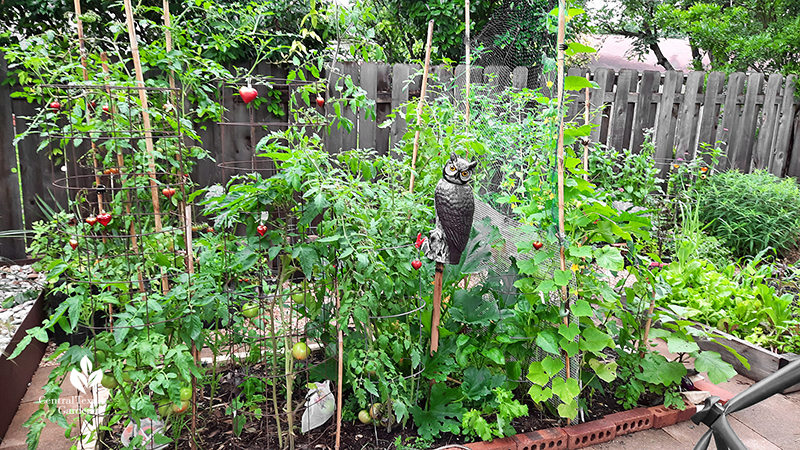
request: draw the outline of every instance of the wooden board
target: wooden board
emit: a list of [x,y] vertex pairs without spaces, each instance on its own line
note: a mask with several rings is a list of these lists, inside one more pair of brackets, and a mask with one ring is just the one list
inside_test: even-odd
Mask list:
[[393,147],[402,139],[407,127],[406,121],[404,117],[396,112],[401,105],[407,103],[409,96],[409,91],[405,84],[412,72],[411,65],[401,64],[395,64],[392,69],[392,83],[391,87],[392,93],[392,99],[391,108],[396,114],[395,119],[391,127],[391,147]]
[[638,76],[638,71],[629,69],[622,69],[618,75],[616,92],[610,126],[608,146],[620,151],[624,148],[628,148],[629,144],[624,140],[625,134],[625,129],[628,113],[628,102],[631,85],[636,83]]
[[679,112],[677,130],[676,156],[687,160],[693,158],[695,153],[695,143],[698,118],[698,103],[705,78],[704,72],[693,71],[688,74],[685,87],[685,91]]
[[607,132],[608,115],[610,114],[610,105],[607,105],[605,99],[606,92],[612,92],[615,79],[615,74],[613,69],[605,69],[601,68],[596,70],[594,76],[594,80],[599,86],[599,88],[593,88],[590,92],[590,100],[592,116],[591,123],[594,125],[590,135],[590,141],[604,143]]
[[751,167],[754,141],[757,124],[756,119],[760,110],[757,100],[762,88],[764,77],[763,73],[751,73],[747,79],[747,86],[740,124],[734,131],[735,136],[731,150],[733,156],[729,156],[733,167],[745,173],[750,173]]
[[652,120],[654,111],[653,98],[653,93],[658,91],[660,83],[660,72],[647,70],[642,73],[640,82],[637,90],[638,94],[634,115],[634,120],[632,126],[632,141],[631,148],[634,153],[640,153],[644,140],[644,131],[649,128],[652,128],[654,124]]
[[376,122],[378,126],[376,130],[376,150],[379,154],[384,155],[388,153],[390,148],[391,134],[391,127],[380,127],[387,119],[391,111],[392,102],[391,99],[391,73],[391,66],[384,64],[380,64],[377,68],[377,89],[379,102],[376,106],[377,112]]
[[[358,136],[358,111],[354,112],[351,107],[342,105],[342,116],[345,120],[342,127],[338,131],[342,134],[341,143],[341,151],[348,151],[357,148]],[[344,79],[349,77],[355,86],[359,86],[360,80],[359,74],[360,68],[357,62],[348,61],[343,63],[343,70],[342,74],[343,78],[342,85],[344,89],[346,85]],[[350,131],[345,127],[350,126]],[[345,125],[349,122],[350,125]]]
[[[770,172],[777,176],[781,177],[787,169],[787,159],[791,141],[790,140],[792,131],[794,114],[796,110],[795,92],[797,79],[796,75],[792,74],[786,77],[783,97],[780,108],[780,122],[776,134],[775,145],[772,158],[769,167]],[[800,160],[800,148],[794,146],[794,160]]]
[[[0,202],[3,206],[3,211],[0,215],[0,231],[15,230],[23,229],[21,194],[19,187],[19,175],[17,171],[17,161],[16,150],[13,144],[14,137],[13,116],[11,101],[0,100]],[[25,240],[21,238],[2,238],[0,242],[0,256],[14,260],[26,258]],[[2,84],[6,77],[7,67],[2,51],[0,51],[0,99],[9,99],[11,91],[9,86]]]
[[765,91],[764,102],[762,106],[762,118],[757,140],[753,154],[753,167],[756,169],[767,169],[772,159],[773,146],[780,105],[776,101],[783,84],[783,76],[780,74],[773,74],[769,77]]
[[793,124],[794,132],[793,147],[795,150],[788,166],[786,176],[790,177],[794,177],[800,181],[800,111],[795,113]]
[[733,150],[735,143],[735,135],[733,132],[739,124],[740,120],[740,107],[738,103],[738,97],[742,93],[744,88],[745,74],[738,72],[731,74],[728,79],[727,89],[723,106],[722,113],[721,129],[717,133],[717,141],[721,142],[724,157],[721,156],[717,169],[722,170],[726,170],[732,166],[733,162]]
[[669,161],[673,160],[673,147],[675,135],[675,124],[677,117],[676,93],[680,93],[683,82],[683,73],[671,71],[666,73],[664,81],[656,126],[656,148],[655,157],[657,164],[661,166],[659,177],[665,179],[670,166]]
[[377,124],[374,118],[367,118],[368,111],[371,115],[377,116],[376,112],[378,96],[377,84],[378,80],[378,63],[365,62],[361,65],[360,82],[361,88],[365,90],[368,98],[376,102],[376,104],[370,112],[367,108],[362,108],[359,112],[358,126],[357,130],[359,135],[358,146],[365,149],[376,148],[376,138]]
[[520,66],[515,68],[512,72],[511,80],[511,84],[512,88],[517,89],[523,89],[527,87],[529,71],[527,67]]
[[[703,100],[698,137],[698,145],[700,149],[704,144],[713,146],[715,143],[715,137],[719,123],[719,114],[721,107],[717,100],[724,88],[725,76],[723,72],[712,72],[708,74],[706,82],[706,90]],[[711,159],[709,155],[703,156],[707,164],[711,164]]]

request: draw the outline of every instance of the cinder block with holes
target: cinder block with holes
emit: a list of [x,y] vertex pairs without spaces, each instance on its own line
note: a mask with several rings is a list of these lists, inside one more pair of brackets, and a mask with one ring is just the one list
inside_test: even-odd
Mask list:
[[624,435],[629,433],[646,429],[652,428],[653,424],[653,412],[646,408],[639,408],[612,414],[603,417],[614,423],[616,428],[616,436]]
[[464,445],[472,450],[517,450],[517,444],[515,440],[511,437],[499,439],[494,439],[491,441],[477,442],[469,444]]
[[515,435],[514,438],[517,442],[517,450],[566,450],[568,436],[559,428],[549,428],[528,433]]
[[578,449],[604,442],[612,440],[616,435],[616,428],[614,423],[605,419],[600,419],[578,425],[562,428],[568,439],[567,449]]
[[673,425],[677,422],[678,414],[679,410],[668,408],[663,405],[648,408],[653,414],[653,425],[652,427],[657,429]]

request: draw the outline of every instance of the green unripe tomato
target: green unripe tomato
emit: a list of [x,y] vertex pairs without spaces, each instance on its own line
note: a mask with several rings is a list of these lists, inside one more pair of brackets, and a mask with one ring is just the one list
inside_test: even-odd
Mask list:
[[108,373],[107,373],[102,376],[101,382],[102,386],[103,386],[108,389],[113,389],[119,386],[118,382],[114,376]]
[[182,387],[180,390],[180,399],[183,401],[187,401],[191,399],[192,397],[192,389],[189,387]]
[[106,361],[106,355],[105,351],[101,350],[97,350],[95,354],[95,366],[99,367],[100,366]]
[[305,294],[303,293],[296,293],[291,296],[294,303],[295,304],[304,304],[305,300]]
[[298,342],[293,346],[292,350],[292,354],[295,359],[299,360],[303,360],[307,359],[308,355],[309,355],[310,351],[309,347],[303,342]]
[[131,374],[135,369],[135,367],[131,366],[125,366],[123,369],[122,377],[124,382],[128,383],[132,382],[132,378]]
[[362,410],[358,413],[358,417],[362,424],[368,424],[372,422],[372,419],[369,412],[366,410]]
[[160,417],[165,418],[169,416],[172,412],[172,405],[168,402],[161,404],[158,409],[158,413]]
[[251,319],[257,317],[259,314],[259,308],[258,304],[254,303],[246,303],[242,308],[242,313],[244,317]]

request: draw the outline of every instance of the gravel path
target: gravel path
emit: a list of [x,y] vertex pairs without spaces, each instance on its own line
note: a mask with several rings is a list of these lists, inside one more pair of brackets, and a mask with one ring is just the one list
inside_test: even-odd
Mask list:
[[16,265],[0,266],[0,302],[9,305],[7,309],[0,307],[0,349],[4,350],[12,338],[14,334],[34,304],[43,285],[45,276],[34,271],[31,265],[20,266]]

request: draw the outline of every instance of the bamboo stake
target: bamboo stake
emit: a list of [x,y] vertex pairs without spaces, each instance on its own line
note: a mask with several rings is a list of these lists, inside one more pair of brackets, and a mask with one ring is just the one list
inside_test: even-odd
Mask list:
[[[171,15],[168,0],[163,0],[163,17],[165,29],[165,45],[167,53],[171,52],[173,48],[171,33]],[[184,181],[185,181],[182,162],[182,157],[179,146],[176,155],[176,159],[178,163],[178,167],[177,174],[180,181],[179,188],[185,200],[186,194]],[[176,85],[174,77],[174,71],[169,70],[168,81],[171,90],[170,95],[170,102],[177,112],[178,107],[177,102],[178,98],[175,97],[175,93]],[[183,199],[178,205],[178,209],[181,210],[184,204]],[[179,128],[180,126],[180,121],[176,120]]]
[[[589,141],[588,137],[583,140],[583,152],[584,150],[583,158],[584,178],[587,182],[589,178],[588,169],[589,171],[589,164],[588,160],[589,154]],[[588,86],[585,90],[585,98],[584,121],[584,125],[589,125],[590,115],[590,92]],[[587,80],[591,77],[587,72],[586,76]]]
[[652,296],[648,312],[648,316],[643,336],[640,342],[639,348],[640,352],[640,357],[644,357],[649,335],[650,330],[652,322],[652,317],[654,312],[655,304],[655,291],[654,289]]
[[[184,220],[185,226],[185,232],[184,232],[187,256],[187,268],[190,279],[194,271],[192,243],[191,218],[191,209],[188,205],[185,210],[185,216]],[[192,408],[191,429],[192,437],[190,441],[191,450],[196,450],[196,436],[197,398],[197,380],[194,374],[191,375],[192,393]],[[191,347],[191,352],[196,365],[199,363],[199,352],[193,339]]]
[[[77,22],[77,30],[82,71],[84,81],[88,81],[88,76],[86,54],[81,16],[81,9],[80,0],[74,0],[74,6]],[[100,178],[97,172],[98,166],[96,152],[96,145],[90,135],[90,140],[94,174],[95,178],[95,187],[100,185]],[[103,209],[103,196],[98,189],[97,193],[98,207],[101,212]],[[87,107],[85,112],[87,121],[91,120],[91,113],[89,108],[88,98],[86,102]],[[103,242],[106,243],[105,231],[103,233]]]
[[[124,0],[124,5],[126,16],[126,21],[129,33],[129,38],[136,79],[139,89],[138,89],[141,106],[147,156],[148,158],[148,175],[150,179],[151,197],[154,210],[154,214],[155,232],[162,232],[162,225],[155,171],[154,148],[150,118],[148,111],[148,102],[138,48],[136,33],[134,28],[133,13],[130,0]],[[162,290],[165,294],[169,289],[168,282],[164,269],[162,266]]]
[[[564,188],[564,175],[565,171],[564,156],[564,70],[565,48],[565,0],[559,0],[558,25],[557,43],[558,47],[558,57],[557,61],[558,75],[558,106],[559,130],[557,148],[558,182],[558,196],[560,255],[560,267],[562,271],[566,270],[566,263],[564,241],[565,237],[565,211]],[[565,363],[566,377],[571,378],[570,358],[565,354]],[[568,300],[567,287],[562,285],[562,301],[566,309]],[[562,322],[566,325],[569,325],[569,318],[565,315]]]
[[410,186],[409,191],[413,193],[414,187],[416,162],[419,148],[420,130],[422,119],[421,117],[426,94],[431,53],[433,28],[434,21],[430,20],[428,24],[424,68],[421,89],[416,114],[416,123],[417,129],[414,136],[412,159],[411,166],[412,170],[410,180]]
[[[139,249],[135,221],[131,221],[129,232],[131,236],[131,244],[134,254],[139,254]],[[124,186],[126,179],[124,172],[124,158],[118,146],[117,149],[117,161],[120,179],[120,183]],[[101,63],[106,83],[108,82],[109,69],[108,64],[108,57],[106,52],[101,52]],[[125,189],[125,194],[126,198],[125,205],[126,214],[130,216],[131,212],[131,201],[129,191]],[[142,294],[146,291],[143,281],[143,277],[141,269],[137,269],[137,276],[139,284],[139,290]],[[111,88],[106,84],[105,89],[108,96],[111,97]],[[109,111],[112,115],[115,111],[111,109]]]
[[[338,376],[337,381],[337,422],[336,433],[335,450],[340,450],[342,417],[343,409],[342,399],[343,389],[343,331],[341,326],[337,320],[337,327],[338,353],[339,357],[337,363]],[[339,314],[341,299],[341,295],[338,289],[338,280],[334,272],[334,294],[336,298],[337,315]]]
[[[470,71],[471,73],[470,67],[471,63],[470,58],[471,57],[470,52],[471,48],[470,39],[470,29],[471,25],[470,16],[470,0],[465,0],[465,61],[466,71],[465,75],[466,93],[466,107],[465,118],[467,131],[469,129],[470,121]],[[467,156],[468,154],[468,148],[467,150]]]

